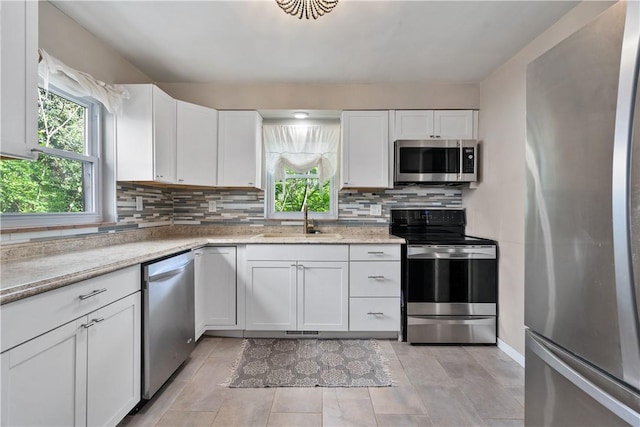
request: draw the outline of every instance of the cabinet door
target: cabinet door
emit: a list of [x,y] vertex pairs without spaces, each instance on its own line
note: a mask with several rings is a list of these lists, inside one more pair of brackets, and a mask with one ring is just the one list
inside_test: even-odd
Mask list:
[[0,153],[3,156],[33,159],[37,157],[30,150],[38,145],[38,72],[38,1],[2,1],[0,5],[0,56],[0,92],[2,93],[0,111]]
[[236,247],[206,247],[195,252],[195,292],[196,340],[200,337],[207,328],[215,328],[236,325],[236,309],[237,305],[236,290]]
[[140,291],[115,302],[92,313],[88,317],[87,339],[87,426],[117,425],[127,414],[140,400],[141,356],[141,300]]
[[435,138],[448,139],[475,139],[474,132],[474,112],[470,110],[434,110],[434,128]]
[[79,426],[86,425],[86,332],[81,325],[82,321],[73,321],[1,354],[2,407],[1,417],[1,426]]
[[348,262],[299,262],[297,268],[298,284],[297,289],[298,309],[297,330],[330,331],[348,331],[349,282],[348,277]]
[[215,186],[217,182],[217,141],[218,137],[217,114],[216,110],[176,100],[177,112],[177,139],[177,183],[181,184],[190,185]]
[[255,111],[219,111],[218,134],[218,186],[227,187],[250,187],[261,188],[262,152],[262,117]]
[[431,139],[435,138],[434,127],[434,114],[433,110],[397,110],[395,113],[395,140],[420,139]]
[[287,261],[249,261],[248,265],[247,286],[247,330],[296,330],[296,267],[295,262]]
[[389,186],[389,138],[388,129],[389,111],[347,111],[342,113],[341,119],[342,135],[342,171],[341,188],[385,188]]
[[152,88],[153,98],[153,129],[154,151],[154,168],[155,180],[161,182],[172,183],[176,183],[176,104],[174,99],[154,85]]

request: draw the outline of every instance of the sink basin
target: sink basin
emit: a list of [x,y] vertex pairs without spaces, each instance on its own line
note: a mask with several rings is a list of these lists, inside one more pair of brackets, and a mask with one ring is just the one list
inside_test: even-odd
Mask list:
[[265,233],[254,236],[254,238],[279,239],[342,239],[342,235],[333,233],[304,234],[300,233]]

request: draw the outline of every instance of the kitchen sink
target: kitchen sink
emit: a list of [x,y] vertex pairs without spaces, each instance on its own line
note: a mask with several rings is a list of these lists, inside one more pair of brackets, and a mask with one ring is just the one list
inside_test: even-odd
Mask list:
[[254,236],[257,240],[258,238],[275,239],[342,239],[342,234],[330,233],[304,234],[300,233],[265,233]]

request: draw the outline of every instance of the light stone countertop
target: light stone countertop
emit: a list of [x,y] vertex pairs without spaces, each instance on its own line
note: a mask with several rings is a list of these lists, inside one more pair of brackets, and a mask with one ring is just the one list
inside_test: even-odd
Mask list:
[[323,238],[299,236],[273,237],[260,237],[260,235],[230,235],[224,236],[175,237],[140,241],[78,251],[10,260],[2,262],[0,274],[0,304],[4,304],[91,278],[133,265],[149,261],[179,252],[209,245],[279,244],[402,244],[405,240],[394,236],[344,236],[340,238],[325,237]]

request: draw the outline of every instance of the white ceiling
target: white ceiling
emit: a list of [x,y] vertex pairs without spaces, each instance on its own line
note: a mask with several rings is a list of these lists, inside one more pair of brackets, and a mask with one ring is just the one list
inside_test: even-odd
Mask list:
[[374,1],[342,0],[332,12],[316,20],[300,20],[283,12],[273,0],[159,1],[52,1],[54,5],[112,47],[157,82],[280,83],[364,83],[445,81],[450,82],[476,82],[481,80],[578,3],[574,1]]

